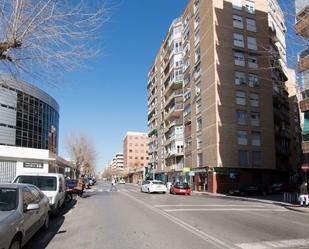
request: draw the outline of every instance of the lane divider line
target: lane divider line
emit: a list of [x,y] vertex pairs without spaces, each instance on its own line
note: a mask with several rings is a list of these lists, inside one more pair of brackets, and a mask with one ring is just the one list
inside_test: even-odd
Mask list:
[[206,233],[187,223],[178,218],[175,217],[171,215],[144,202],[125,192],[119,192],[122,194],[146,207],[156,213],[168,219],[179,226],[183,228],[189,232],[197,236],[203,240],[209,243],[210,243],[218,248],[223,249],[236,249],[235,247],[211,235]]

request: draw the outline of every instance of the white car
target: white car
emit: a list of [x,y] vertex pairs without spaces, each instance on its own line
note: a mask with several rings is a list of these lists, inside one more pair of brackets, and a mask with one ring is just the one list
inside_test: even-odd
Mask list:
[[141,188],[140,187],[141,192],[154,193],[154,192],[161,193],[165,194],[167,192],[167,188],[165,184],[161,181],[157,180],[147,180],[142,183]]
[[16,183],[21,183],[32,184],[39,188],[48,198],[51,212],[55,215],[58,215],[61,207],[64,205],[65,195],[65,190],[66,190],[64,178],[62,174],[50,173],[46,173],[44,174],[25,174],[16,176],[16,177],[13,182]]
[[119,184],[125,184],[126,183],[125,180],[121,179],[120,181],[119,179]]

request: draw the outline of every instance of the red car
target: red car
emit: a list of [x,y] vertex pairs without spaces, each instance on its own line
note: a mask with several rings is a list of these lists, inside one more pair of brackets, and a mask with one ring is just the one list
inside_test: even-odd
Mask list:
[[178,182],[176,183],[171,187],[170,192],[172,194],[183,194],[188,195],[186,194],[191,195],[192,193],[192,189],[191,191],[190,187],[188,183],[184,183]]

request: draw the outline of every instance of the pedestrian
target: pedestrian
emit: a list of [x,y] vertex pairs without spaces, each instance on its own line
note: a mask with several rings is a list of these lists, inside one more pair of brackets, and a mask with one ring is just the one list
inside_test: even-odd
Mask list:
[[77,187],[77,188],[79,192],[79,196],[82,196],[84,191],[85,185],[84,175],[81,175],[78,180]]
[[117,191],[115,179],[113,178],[111,182],[111,187],[110,191],[113,192],[113,191]]
[[308,185],[306,181],[304,181],[299,188],[300,192],[299,201],[300,199],[300,205],[303,206],[304,206],[304,202],[307,207],[309,204],[308,187]]

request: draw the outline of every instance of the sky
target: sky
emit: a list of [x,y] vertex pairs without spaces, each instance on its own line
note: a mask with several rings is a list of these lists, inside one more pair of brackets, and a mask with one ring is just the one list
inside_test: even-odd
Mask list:
[[[118,152],[122,152],[123,139],[127,131],[134,131],[147,132],[147,74],[152,64],[159,47],[173,19],[179,17],[187,4],[187,0],[113,0],[110,12],[110,19],[104,27],[101,56],[90,63],[85,68],[65,76],[70,80],[54,87],[42,87],[57,100],[60,106],[60,128],[59,151],[60,156],[67,158],[66,139],[73,131],[76,135],[80,132],[90,137],[98,154],[97,165],[97,170],[102,171],[106,164]],[[280,0],[281,5],[285,12],[293,13],[293,1],[287,0]],[[288,52],[295,58],[295,46],[288,45]],[[287,27],[291,26],[294,21],[293,15],[288,15]],[[290,30],[288,34],[288,40],[294,37],[294,33]]]
[[108,161],[112,159],[115,154],[123,151],[123,139],[127,131],[134,131],[147,132],[147,75],[159,47],[173,19],[180,15],[186,4],[187,0],[157,0],[153,1],[137,0],[125,0],[119,1],[113,0],[110,11],[110,19],[104,27],[101,56],[90,63],[84,68],[78,72],[72,73],[66,76],[69,80],[55,87],[43,86],[44,89],[56,99],[60,106],[60,119],[59,156],[68,157],[66,141],[69,134],[82,132],[90,137],[98,154],[97,170],[101,171]]

